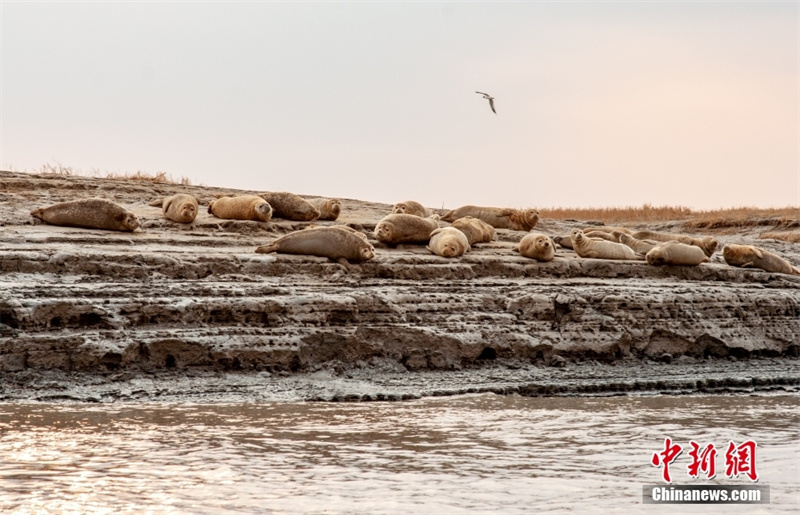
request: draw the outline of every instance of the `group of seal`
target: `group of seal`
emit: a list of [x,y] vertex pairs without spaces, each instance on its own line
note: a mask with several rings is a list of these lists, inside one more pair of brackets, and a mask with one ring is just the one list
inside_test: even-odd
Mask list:
[[[710,261],[718,246],[718,241],[711,237],[695,237],[687,235],[646,231],[633,232],[626,228],[600,226],[573,230],[569,237],[555,237],[554,241],[563,247],[573,249],[581,257],[592,257],[606,259],[643,259],[652,265],[696,266]],[[722,249],[723,257],[726,263],[731,266],[757,268],[770,272],[800,275],[800,270],[783,258],[760,247],[749,245],[727,244]],[[627,246],[633,253],[619,249]]]
[[295,221],[336,220],[341,212],[341,204],[339,200],[319,198],[311,201],[289,192],[267,192],[257,195],[226,196],[220,195],[209,203],[208,212],[218,218],[269,222],[272,217]]
[[[221,219],[246,220],[268,222],[274,217],[297,221],[336,220],[341,212],[341,202],[337,199],[317,198],[310,201],[292,193],[284,192],[268,192],[260,195],[241,195],[235,196],[219,195],[208,203],[208,213]],[[136,215],[111,200],[100,198],[90,198],[59,203],[32,211],[31,215],[49,224],[118,231],[133,231],[141,225]],[[199,203],[194,196],[187,194],[176,194],[171,196],[152,201],[148,205],[154,207],[160,207],[165,218],[181,224],[191,224],[197,218]]]
[[[469,215],[453,216],[451,220],[447,220],[435,214],[432,210],[413,200],[408,200],[393,205],[391,213],[379,221],[374,230],[374,236],[380,242],[390,246],[401,244],[427,244],[426,248],[436,255],[449,258],[459,257],[467,253],[472,245],[493,241],[496,237],[495,227],[483,219]],[[452,222],[450,226],[440,227],[440,221]],[[491,209],[483,213],[491,213]]]
[[586,258],[606,259],[615,260],[633,260],[640,259],[634,251],[628,246],[601,238],[593,238],[586,236],[582,229],[574,229],[570,235],[572,247],[579,257]]
[[529,232],[538,223],[539,217],[539,212],[535,209],[528,209],[524,210],[508,208],[485,207],[470,205],[466,205],[450,211],[441,216],[440,219],[447,222],[452,222],[458,219],[469,216],[482,220],[495,228]]
[[[377,223],[373,233],[376,240],[388,246],[403,244],[425,244],[432,253],[449,258],[462,256],[474,245],[494,241],[497,228],[529,232],[537,223],[540,215],[535,209],[522,210],[473,206],[463,206],[439,216],[414,200],[393,205],[391,213]],[[617,260],[643,260],[652,265],[696,266],[708,262],[719,245],[715,238],[645,231],[633,232],[623,227],[596,226],[573,230],[568,237],[551,237],[545,234],[527,233],[515,249],[523,256],[544,262],[554,259],[557,245],[575,250],[578,257]],[[319,198],[308,201],[292,193],[281,192],[256,195],[220,196],[208,203],[208,212],[219,218],[268,222],[275,216],[296,221],[336,220],[341,212],[340,200]],[[276,252],[322,256],[338,261],[364,262],[375,257],[375,250],[364,233],[343,225],[310,228],[288,234],[267,245],[258,247],[257,253]],[[108,199],[90,198],[59,203],[31,211],[31,215],[49,224],[116,231],[134,231],[142,225],[134,213]],[[800,275],[800,270],[781,257],[757,246],[728,244],[722,250],[725,262],[731,266],[759,268],[769,272]],[[177,194],[149,203],[154,207],[161,207],[164,217],[178,223],[193,223],[198,211],[198,200],[189,194]],[[441,228],[441,222],[451,223]]]

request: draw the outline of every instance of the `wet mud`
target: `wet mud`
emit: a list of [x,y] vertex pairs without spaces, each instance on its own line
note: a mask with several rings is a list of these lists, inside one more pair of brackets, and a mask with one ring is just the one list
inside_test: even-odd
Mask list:
[[[159,396],[188,391],[256,390],[282,388],[302,399],[367,400],[488,391],[526,395],[577,395],[722,389],[765,391],[795,387],[800,381],[800,277],[727,266],[718,251],[709,263],[694,267],[653,267],[642,261],[614,261],[578,258],[570,249],[559,249],[555,260],[544,264],[520,256],[513,248],[525,233],[498,229],[498,241],[479,245],[458,260],[435,256],[419,244],[390,248],[377,242],[370,232],[392,206],[342,198],[342,214],[337,222],[237,221],[216,219],[202,208],[191,226],[168,221],[148,202],[177,193],[191,193],[204,205],[217,194],[250,193],[222,188],[157,184],[147,182],[0,172],[0,399],[67,397],[120,400]],[[366,233],[376,248],[376,259],[346,268],[327,259],[310,256],[254,254],[255,248],[296,229],[342,223]],[[29,215],[31,210],[65,200],[96,196],[112,199],[140,216],[142,231],[122,233],[45,225]],[[700,233],[685,230],[678,222],[628,227],[715,236],[720,242],[758,245],[800,263],[800,245],[757,237],[773,228],[769,221],[740,228],[709,228]],[[587,223],[543,220],[533,230],[556,236]],[[330,389],[331,380],[350,386]]]

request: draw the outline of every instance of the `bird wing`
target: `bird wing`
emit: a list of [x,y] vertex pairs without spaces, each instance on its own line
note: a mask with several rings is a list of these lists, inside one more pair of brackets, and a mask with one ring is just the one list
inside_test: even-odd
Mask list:
[[488,97],[489,95],[486,93],[485,93],[478,91],[474,91],[478,94],[481,94]]
[[493,98],[489,98],[489,103],[492,110],[495,114],[497,114],[494,106]]

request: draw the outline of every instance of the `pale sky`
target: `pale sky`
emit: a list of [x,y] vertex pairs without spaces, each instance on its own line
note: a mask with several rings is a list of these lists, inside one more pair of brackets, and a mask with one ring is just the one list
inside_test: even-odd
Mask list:
[[[679,205],[700,209],[741,206],[773,207],[800,206],[800,15],[798,2],[401,2],[238,2],[1,2],[0,168],[32,171],[49,162],[82,170],[163,172],[209,186],[291,192],[393,203],[411,199],[432,207],[472,204],[511,207],[606,207]],[[475,90],[494,95],[497,115]]]

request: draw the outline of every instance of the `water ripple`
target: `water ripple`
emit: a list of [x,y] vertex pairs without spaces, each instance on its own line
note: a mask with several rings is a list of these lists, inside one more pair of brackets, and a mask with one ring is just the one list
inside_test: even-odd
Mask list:
[[[295,403],[85,405],[81,404],[6,404],[0,406],[0,510],[12,513],[238,513],[515,513],[579,511],[583,513],[647,513],[653,510],[641,504],[641,485],[659,483],[660,471],[649,464],[650,454],[660,450],[666,435],[685,445],[690,441],[713,442],[721,449],[729,441],[757,440],[760,483],[771,486],[772,505],[729,506],[726,511],[748,513],[795,513],[800,501],[800,449],[800,403],[797,397],[693,397],[533,398],[473,395],[456,398],[438,398],[400,403],[333,404]],[[692,483],[685,471],[688,458],[673,466],[678,483]],[[713,482],[747,484],[748,480],[726,478],[720,474]],[[682,513],[702,513],[702,506],[680,506]]]

